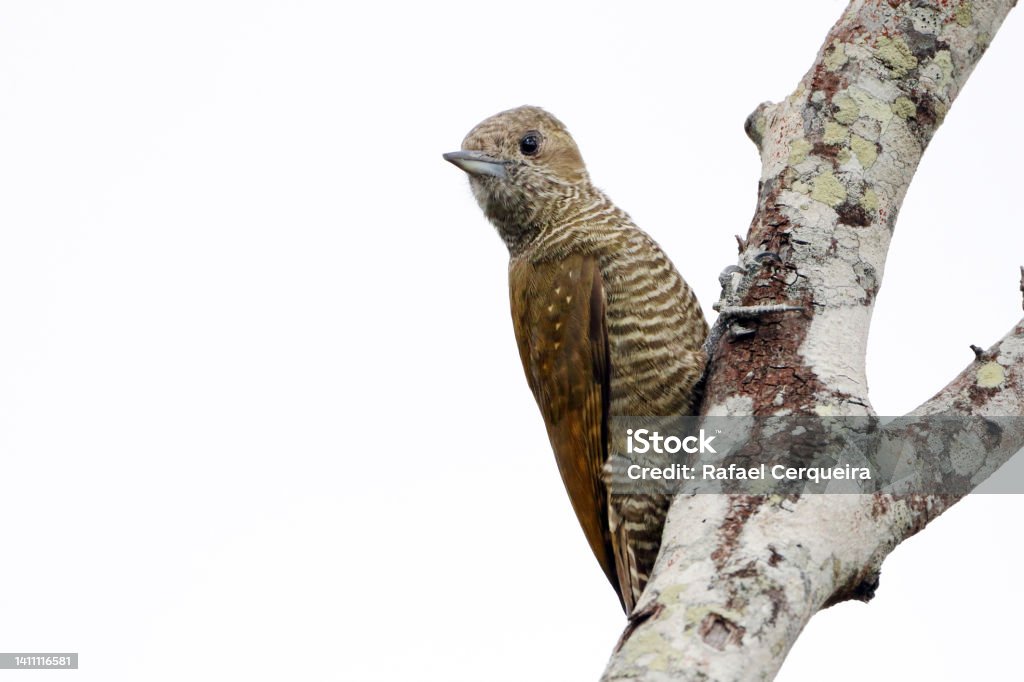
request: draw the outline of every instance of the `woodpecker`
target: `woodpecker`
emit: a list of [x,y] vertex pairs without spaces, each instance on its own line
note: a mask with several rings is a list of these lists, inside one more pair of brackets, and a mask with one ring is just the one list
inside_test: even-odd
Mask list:
[[659,246],[601,191],[592,184],[576,143],[560,120],[539,107],[525,106],[495,114],[475,126],[463,140],[462,149],[443,156],[468,174],[473,195],[509,250],[509,291],[514,330],[526,378],[542,414],[561,477],[586,538],[627,614],[631,613],[649,577],[659,549],[669,499],[663,495],[611,495],[603,471],[609,456],[610,417],[692,415],[697,400],[695,388],[706,364],[702,345],[709,330],[697,298]]

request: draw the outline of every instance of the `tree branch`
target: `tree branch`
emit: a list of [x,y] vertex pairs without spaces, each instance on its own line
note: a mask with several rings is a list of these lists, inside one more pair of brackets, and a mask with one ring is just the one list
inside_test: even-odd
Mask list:
[[[854,0],[829,34],[812,68],[784,102],[760,104],[744,127],[761,152],[762,166],[757,209],[736,266],[723,273],[722,311],[769,305],[796,305],[805,312],[769,312],[752,322],[721,314],[701,414],[719,416],[814,414],[825,416],[871,415],[864,361],[870,320],[897,214],[924,150],[1009,10],[1013,0],[940,1]],[[809,618],[820,609],[846,599],[871,599],[881,562],[898,543],[919,530],[958,498],[954,495],[836,495],[768,496],[708,494],[676,497],[670,511],[655,571],[605,672],[605,680],[771,680]],[[1023,415],[1024,321],[914,414]],[[1005,450],[1024,441],[1024,434],[1009,430],[1001,442]]]

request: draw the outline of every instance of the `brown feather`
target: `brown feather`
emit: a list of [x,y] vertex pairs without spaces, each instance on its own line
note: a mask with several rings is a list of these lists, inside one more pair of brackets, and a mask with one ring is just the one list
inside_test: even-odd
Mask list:
[[607,450],[607,412],[610,396],[608,385],[608,349],[604,318],[604,298],[600,272],[594,258],[577,254],[562,260],[535,264],[525,260],[514,263],[510,269],[510,296],[515,331],[525,374],[544,418],[560,474],[588,543],[612,585],[619,591],[609,523],[607,494],[601,477]]

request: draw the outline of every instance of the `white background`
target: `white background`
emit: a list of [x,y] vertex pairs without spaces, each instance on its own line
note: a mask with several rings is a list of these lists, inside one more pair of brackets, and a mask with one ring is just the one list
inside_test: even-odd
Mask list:
[[[279,679],[388,680],[596,680],[624,623],[618,605],[577,528],[521,370],[507,308],[506,253],[470,196],[463,173],[441,160],[482,117],[522,103],[542,104],[570,125],[597,183],[662,243],[709,310],[718,295],[717,273],[736,259],[733,234],[747,232],[760,164],[741,124],[758,102],[790,93],[845,5],[837,0],[720,3],[458,2],[351,4],[332,2],[33,2],[0,5],[0,651],[80,651],[79,672],[0,673],[0,679],[86,680]],[[1024,261],[1020,211],[1021,16],[1011,16],[932,143],[902,211],[870,341],[869,374],[879,413],[903,413],[933,393],[972,359],[968,344],[990,345],[1022,315],[1017,266]],[[1018,672],[1022,498],[969,498],[892,554],[873,604],[842,604],[815,617],[784,665],[780,680],[1005,679]]]

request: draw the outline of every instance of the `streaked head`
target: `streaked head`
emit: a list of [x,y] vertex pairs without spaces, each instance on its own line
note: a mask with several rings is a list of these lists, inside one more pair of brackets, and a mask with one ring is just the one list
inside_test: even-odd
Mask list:
[[524,106],[491,116],[473,128],[463,141],[461,151],[445,154],[444,158],[465,171],[469,176],[474,195],[487,216],[495,225],[510,248],[542,230],[548,222],[554,221],[569,208],[572,201],[589,182],[588,174],[577,146],[565,127],[557,118],[538,107]]

